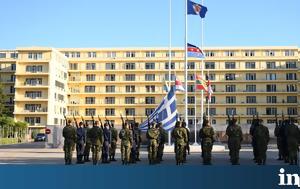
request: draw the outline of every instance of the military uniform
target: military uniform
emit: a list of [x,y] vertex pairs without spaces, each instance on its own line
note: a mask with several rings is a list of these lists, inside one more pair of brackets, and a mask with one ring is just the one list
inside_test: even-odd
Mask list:
[[180,127],[178,123],[177,121],[176,126],[172,132],[172,138],[174,138],[175,144],[174,144],[176,156],[176,165],[182,164],[184,160],[184,152],[188,139],[187,133],[185,128]]
[[283,158],[283,154],[282,156],[283,152],[282,141],[283,140],[280,135],[280,129],[281,125],[277,123],[276,122],[276,126],[274,130],[274,136],[276,136],[277,140],[278,156],[278,160],[282,160]]
[[66,165],[70,165],[72,162],[72,152],[74,151],[76,140],[76,131],[75,127],[74,127],[69,124],[63,128],[64,145],[65,159],[65,163]]
[[154,126],[152,127],[147,130],[147,134],[145,135],[147,135],[148,143],[148,154],[149,164],[153,164],[156,163],[157,153],[158,141],[159,133],[159,132]]
[[264,164],[265,164],[266,160],[266,156],[267,146],[270,138],[269,136],[269,132],[268,128],[261,123],[261,120],[260,122],[256,128],[254,132],[254,136],[256,141],[257,155],[257,162],[259,165]]
[[290,162],[288,160],[288,147],[286,133],[288,132],[286,131],[288,126],[288,122],[287,120],[283,120],[280,127],[279,134],[281,139],[280,142],[281,140],[282,155],[285,162],[286,163]]
[[288,155],[289,163],[292,165],[297,165],[298,163],[298,146],[300,137],[300,133],[298,128],[294,123],[290,123],[287,127],[286,132],[287,143],[288,149]]
[[132,139],[130,131],[128,128],[123,128],[119,133],[119,137],[121,140],[121,153],[122,163],[124,164],[128,164],[130,160],[130,152],[132,141]]
[[103,137],[103,133],[102,129],[96,126],[94,126],[91,129],[89,133],[89,137],[91,141],[92,155],[93,164],[96,165],[98,163],[99,159],[99,157],[101,157],[100,153],[102,152],[102,148],[104,139]]
[[256,129],[258,124],[258,120],[257,119],[253,119],[252,122],[249,132],[252,137],[252,139],[251,144],[253,148],[253,154],[255,163],[257,160],[257,150],[256,139],[254,135],[254,133]]
[[166,143],[167,139],[167,133],[161,126],[157,129],[159,129],[158,146],[157,159],[158,161],[162,161],[163,154],[164,148],[164,144]]
[[86,137],[85,129],[81,127],[78,127],[76,132],[77,134],[76,150],[77,154],[77,163],[84,163],[82,159],[84,154],[84,148]]
[[136,136],[136,161],[140,161],[140,148],[142,140],[141,137],[141,132],[138,126],[140,125],[137,123],[135,123],[134,131]]
[[234,123],[230,125],[229,125],[226,130],[226,134],[228,137],[228,147],[230,151],[229,152],[230,156],[230,160],[233,165],[235,165],[239,164],[239,152],[241,148],[241,143],[243,139],[242,128]]
[[91,128],[87,127],[84,128],[86,134],[86,138],[85,142],[86,140],[84,151],[84,160],[85,162],[89,162],[90,161],[89,158],[91,147],[91,140],[89,136],[90,136],[90,133],[89,133],[91,130]]
[[113,127],[110,128],[111,132],[111,138],[110,153],[110,161],[116,161],[115,156],[117,145],[118,135],[118,131]]
[[190,141],[190,132],[189,128],[188,128],[184,126],[183,128],[186,130],[187,136],[187,140],[186,144],[184,148],[183,161],[185,164],[186,160],[187,154],[190,153],[190,145],[189,147]]
[[201,128],[199,132],[199,136],[201,140],[201,144],[203,157],[203,165],[204,163],[206,165],[211,164],[211,153],[214,141],[214,130],[211,126],[207,125],[203,125],[205,126]]
[[103,148],[103,157],[102,162],[105,163],[109,163],[109,150],[111,138],[111,132],[109,128],[107,127],[109,126],[105,126],[103,130],[104,141]]

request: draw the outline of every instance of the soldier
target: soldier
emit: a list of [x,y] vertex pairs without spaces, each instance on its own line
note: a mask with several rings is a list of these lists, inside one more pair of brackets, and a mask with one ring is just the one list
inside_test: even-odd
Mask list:
[[[84,126],[86,138],[85,142],[86,140],[84,151],[84,161],[86,162],[90,162],[89,155],[90,155],[91,145],[91,140],[89,136],[90,136],[90,132],[91,128],[89,127],[87,123],[85,123]],[[83,121],[84,123],[84,120]]]
[[211,165],[211,153],[214,141],[214,130],[209,124],[207,119],[205,118],[203,118],[203,127],[201,128],[199,132],[199,136],[201,140],[201,144],[203,155],[203,164],[206,165]]
[[283,116],[282,121],[280,126],[279,135],[281,139],[282,157],[283,155],[284,162],[287,163],[289,162],[288,157],[288,152],[287,139],[286,134],[287,130],[286,132],[288,125],[288,121],[283,119],[285,118]]
[[128,123],[125,123],[121,114],[122,124],[122,128],[120,132],[119,133],[119,137],[121,140],[121,152],[122,164],[125,165],[123,164],[127,165],[129,163],[130,157],[130,152],[132,141],[131,134],[128,125]]
[[142,140],[141,137],[141,132],[139,128],[139,123],[137,122],[135,122],[134,128],[134,132],[136,136],[135,135],[136,139],[136,161],[141,161],[140,158],[140,148]]
[[181,127],[181,124],[178,120],[175,125],[175,127],[172,132],[172,138],[173,138],[175,142],[174,147],[175,147],[176,159],[176,165],[178,165],[183,164],[184,152],[186,146],[188,141],[188,137],[187,134],[186,129],[185,129]]
[[157,161],[157,151],[158,143],[159,131],[155,128],[155,124],[156,123],[152,122],[150,127],[149,119],[148,117],[148,129],[146,134],[148,141],[148,156],[149,164],[151,165],[156,163]]
[[282,140],[283,140],[280,135],[280,130],[281,124],[278,123],[277,114],[276,116],[276,126],[274,130],[274,136],[278,137],[277,138],[277,142],[278,154],[278,159],[276,160],[283,160],[283,158],[282,151],[283,151],[282,147],[281,143],[282,145]]
[[114,124],[112,122],[110,125],[111,134],[111,138],[110,153],[110,161],[116,161],[115,156],[117,145],[118,135],[118,131],[114,128]]
[[233,117],[230,121],[230,118],[228,114],[229,122],[228,126],[226,130],[226,134],[228,137],[228,147],[230,151],[229,153],[230,155],[230,160],[233,166],[234,165],[239,165],[239,152],[241,148],[241,143],[243,139],[243,137],[242,130],[240,126],[236,124],[237,121],[238,120]]
[[98,161],[99,161],[99,157],[101,157],[100,153],[102,152],[102,148],[104,139],[103,136],[103,132],[101,128],[99,128],[99,122],[97,121],[95,122],[93,118],[93,128],[90,130],[89,135],[91,141],[92,149],[92,155],[93,165],[97,165]]
[[184,154],[183,159],[183,163],[186,163],[186,158],[187,154],[190,154],[190,145],[189,147],[190,139],[190,131],[188,127],[186,126],[186,122],[184,121],[183,120],[182,125],[181,127],[186,130],[187,136],[187,142],[185,148],[184,146],[184,151],[183,156]]
[[65,138],[64,140],[64,144],[65,160],[65,164],[67,165],[71,165],[72,163],[72,152],[74,151],[76,140],[76,129],[71,124],[71,120],[66,120],[66,125],[63,129],[63,137]]
[[[83,159],[84,151],[84,147],[86,138],[86,134],[84,129],[83,126],[83,122],[80,122],[78,127],[77,128],[77,140],[76,144],[77,160],[77,164],[81,164],[84,163]],[[77,125],[77,122],[76,123]]]
[[[256,164],[257,161],[257,150],[256,139],[254,135],[255,129],[257,128],[258,122],[258,118],[256,118],[256,120],[253,114],[253,117],[251,125],[250,130],[249,132],[252,137],[252,141],[251,142],[253,149],[253,154],[254,158],[253,159]],[[258,115],[256,116],[258,117]]]
[[103,151],[103,156],[102,163],[109,163],[109,150],[111,138],[111,131],[110,131],[108,123],[104,123],[103,134],[104,138]]
[[294,119],[290,119],[289,123],[286,130],[286,134],[288,150],[288,157],[290,165],[297,165],[298,163],[298,147],[300,136],[300,134],[298,126],[295,125],[295,121]]
[[263,125],[263,121],[264,120],[260,119],[258,120],[258,124],[254,132],[254,135],[253,135],[256,141],[257,155],[257,164],[260,165],[265,165],[266,161],[266,156],[267,146],[270,138],[269,135],[269,131],[267,127]]
[[136,163],[136,155],[137,141],[136,134],[134,128],[134,123],[131,123],[130,126],[130,130],[132,137],[131,153],[130,154],[130,163]]
[[161,122],[160,124],[159,122],[156,126],[156,130],[157,129],[159,130],[158,145],[157,160],[158,162],[163,161],[162,156],[163,158],[164,144],[166,143],[167,139],[167,133],[162,126]]

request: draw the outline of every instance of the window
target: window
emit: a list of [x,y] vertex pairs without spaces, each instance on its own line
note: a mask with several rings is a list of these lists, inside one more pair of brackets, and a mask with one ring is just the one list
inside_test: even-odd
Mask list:
[[297,96],[287,96],[287,103],[297,103]]
[[116,102],[116,101],[115,97],[105,97],[105,104],[115,104]]
[[18,53],[14,53],[16,52],[10,54],[10,58],[15,59],[19,58],[18,57]]
[[30,125],[34,125],[42,123],[41,122],[41,118],[39,117],[25,117],[24,121],[25,119],[25,123],[26,122]]
[[246,80],[256,80],[256,73],[246,73]]
[[256,92],[256,85],[246,85],[246,92]]
[[215,96],[211,96],[211,102],[209,103],[214,104],[216,103],[216,97]]
[[226,85],[225,88],[226,88],[226,92],[235,92],[236,90],[236,86],[234,85]]
[[289,69],[296,69],[297,67],[297,65],[295,61],[291,62],[291,61],[287,62],[286,63],[286,68]]
[[155,57],[155,52],[153,51],[146,51],[146,57],[148,57],[146,58]]
[[[171,74],[171,81],[175,81],[176,76],[174,75],[176,74]],[[165,81],[169,81],[169,75],[167,72],[165,75]]]
[[195,114],[195,108],[188,108],[188,115],[190,116],[194,116]]
[[228,80],[235,80],[236,78],[235,74],[231,73],[227,73],[226,75],[225,73],[225,79]]
[[85,103],[88,104],[95,104],[95,97],[86,97],[85,99]]
[[16,64],[11,64],[11,70],[15,71],[16,69]]
[[188,104],[195,104],[195,96],[188,96],[187,101],[188,99]]
[[29,52],[28,55],[28,59],[32,59],[36,60],[44,58],[43,57],[42,55],[44,55],[40,52],[36,53],[37,52]]
[[135,116],[135,109],[133,108],[125,108],[125,112],[126,116]]
[[[216,115],[216,108],[209,108],[209,114],[212,115]],[[208,108],[206,108],[206,115],[208,115]]]
[[297,92],[297,85],[293,84],[288,84],[287,87],[287,92]]
[[216,92],[216,85],[211,85],[212,91],[215,92]]
[[268,56],[275,56],[275,52],[272,50],[267,50],[266,52],[265,50],[265,55]]
[[216,80],[216,76],[217,75],[213,74],[210,73],[207,78],[207,79],[212,80]]
[[125,97],[125,104],[135,104],[135,97]]
[[27,98],[36,99],[37,98],[41,98],[42,96],[42,92],[40,91],[26,91],[25,94],[26,99]]
[[206,51],[205,54],[206,57],[214,57],[215,56],[215,52],[211,51]]
[[267,96],[266,99],[267,103],[277,103],[277,97],[275,96]]
[[[175,57],[175,51],[171,51],[171,57]],[[169,52],[170,51],[166,52],[166,57],[169,57]]]
[[226,115],[236,115],[236,108],[226,108]]
[[288,107],[287,110],[287,114],[290,115],[298,115],[297,110],[297,108],[295,107]]
[[145,88],[146,88],[146,92],[155,92],[155,85],[146,85]]
[[88,93],[94,93],[95,91],[95,86],[85,86],[85,92]]
[[86,108],[85,111],[85,115],[88,116],[95,116],[96,114],[96,109],[94,108]]
[[187,67],[187,69],[195,69],[196,65],[195,67],[195,62],[188,62]]
[[155,108],[146,108],[145,111],[145,115],[151,115],[155,110]]
[[6,58],[6,53],[0,53],[0,58]]
[[115,116],[115,109],[113,108],[106,108],[105,111],[105,115],[108,116]]
[[266,108],[266,115],[277,115],[277,108],[271,107],[273,108],[268,107],[270,108]]
[[106,92],[109,93],[114,93],[115,91],[115,86],[113,85],[108,85],[110,86],[106,86]]
[[245,51],[245,56],[255,56],[255,51],[250,50],[246,50],[248,51]]
[[235,55],[234,51],[225,51],[225,56],[230,56],[231,57]]
[[125,81],[135,81],[135,74],[125,74]]
[[187,88],[187,92],[195,92],[195,85],[188,85]]
[[115,81],[115,74],[106,74],[105,77],[105,81]]
[[145,74],[145,81],[155,81],[155,74]]
[[96,70],[96,63],[86,63],[86,70]]
[[25,104],[25,108],[23,108],[27,111],[32,112],[42,112],[41,104]]
[[42,78],[26,78],[25,83],[26,85],[37,86],[38,85],[42,85]]
[[215,62],[205,62],[205,69],[215,69]]
[[296,73],[287,73],[286,76],[286,80],[297,80],[297,76]]
[[126,56],[127,58],[131,58],[135,57],[135,52],[126,52]]
[[255,69],[256,65],[256,63],[254,62],[246,62],[245,64],[245,68],[248,69]]
[[256,108],[247,108],[246,112],[247,110],[246,114],[247,112],[247,115],[256,115],[257,111]]
[[[171,69],[175,69],[175,63],[173,62],[171,62]],[[169,62],[166,62],[165,65],[165,69],[169,69]]]
[[96,58],[96,52],[88,52],[88,57],[91,58]]
[[250,103],[251,104],[256,103],[256,96],[247,96],[246,99],[246,103]]
[[106,63],[106,64],[105,68],[106,66],[106,70],[115,70],[116,68],[116,67],[115,63]]
[[116,52],[107,52],[107,58],[115,58],[116,56]]
[[135,86],[133,85],[127,85],[125,88],[127,93],[131,93],[135,92]]
[[145,68],[146,70],[151,69],[155,69],[155,63],[145,63]]
[[285,56],[294,56],[294,51],[292,50],[285,50]]
[[155,97],[145,97],[145,103],[148,104],[155,104]]
[[236,65],[235,62],[225,62],[225,69],[236,69]]
[[87,74],[86,77],[86,81],[95,81],[96,75],[94,74]]
[[226,103],[231,104],[236,103],[236,97],[234,96],[226,96]]
[[266,76],[266,80],[276,80],[276,73],[267,73]]
[[276,63],[274,62],[266,62],[267,68],[268,69],[276,69]]
[[78,70],[78,63],[70,63],[69,65],[69,69],[72,70]]
[[136,67],[135,63],[126,63],[125,65],[125,69],[128,70],[132,70],[136,69]]
[[187,76],[187,80],[195,80],[195,75],[193,74],[188,74]]
[[266,88],[267,92],[276,92],[276,84],[268,84],[270,85],[266,85]]
[[43,72],[43,66],[41,65],[35,65],[31,66],[26,66],[26,72],[36,73],[39,72]]

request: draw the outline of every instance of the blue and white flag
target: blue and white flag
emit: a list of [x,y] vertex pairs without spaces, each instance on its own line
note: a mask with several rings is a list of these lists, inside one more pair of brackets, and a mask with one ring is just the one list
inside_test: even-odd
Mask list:
[[187,43],[187,47],[188,57],[203,58],[205,58],[205,56],[202,50],[198,47],[189,43]]
[[187,14],[194,15],[198,15],[202,18],[204,18],[206,14],[207,10],[207,7],[204,6],[194,2],[190,0],[187,0],[188,6],[188,10]]
[[[150,124],[154,122],[159,123],[159,122],[162,123],[162,127],[166,130],[172,130],[175,126],[176,122],[178,118],[177,106],[176,101],[175,88],[173,85],[170,90],[166,96],[164,97],[162,101],[159,105],[149,117],[149,120]],[[141,131],[147,131],[148,127],[148,120],[147,120],[141,124],[139,128],[140,128]]]

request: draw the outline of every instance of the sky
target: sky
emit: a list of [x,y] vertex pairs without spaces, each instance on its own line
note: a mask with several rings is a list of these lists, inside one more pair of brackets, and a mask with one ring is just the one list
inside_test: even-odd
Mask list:
[[[97,47],[101,48],[110,47],[169,47],[169,0],[0,0],[0,16],[1,20],[0,35],[0,49],[13,49],[17,47],[34,46],[45,46],[61,48],[74,47]],[[221,46],[300,46],[300,0],[288,0],[282,1],[274,0],[206,0],[202,3],[209,9],[204,20],[204,46],[214,47]],[[172,0],[172,46],[183,47],[185,42],[185,0]],[[201,19],[197,16],[188,16],[188,42],[200,46],[201,42]],[[200,4],[200,0],[193,0]]]

